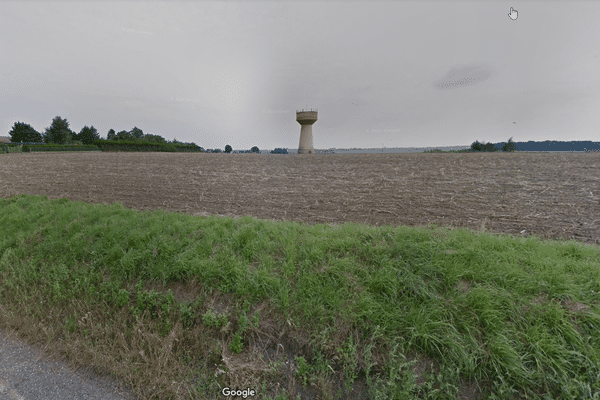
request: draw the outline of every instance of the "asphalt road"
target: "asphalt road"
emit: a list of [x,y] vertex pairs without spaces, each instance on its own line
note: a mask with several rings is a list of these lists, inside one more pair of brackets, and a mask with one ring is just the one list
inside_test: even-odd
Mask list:
[[40,400],[44,399],[53,400],[61,399],[68,400],[74,399],[123,400],[136,400],[132,391],[128,390],[112,376],[104,376],[96,374],[91,366],[77,371],[73,370],[65,360],[52,361],[45,356],[40,345],[29,345],[25,342],[16,338],[11,332],[0,329],[0,400]]

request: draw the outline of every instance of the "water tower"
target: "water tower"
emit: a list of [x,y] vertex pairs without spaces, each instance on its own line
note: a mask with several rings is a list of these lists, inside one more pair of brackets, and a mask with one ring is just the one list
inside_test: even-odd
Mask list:
[[311,110],[305,110],[297,111],[297,116],[296,118],[297,122],[301,124],[301,130],[298,154],[314,154],[312,131],[312,126],[317,120],[317,114],[318,110]]

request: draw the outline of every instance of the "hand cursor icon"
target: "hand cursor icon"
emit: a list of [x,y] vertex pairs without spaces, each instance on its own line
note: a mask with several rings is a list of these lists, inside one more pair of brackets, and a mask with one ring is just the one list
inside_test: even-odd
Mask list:
[[510,13],[508,15],[512,20],[516,20],[518,16],[518,12],[511,7],[510,9]]

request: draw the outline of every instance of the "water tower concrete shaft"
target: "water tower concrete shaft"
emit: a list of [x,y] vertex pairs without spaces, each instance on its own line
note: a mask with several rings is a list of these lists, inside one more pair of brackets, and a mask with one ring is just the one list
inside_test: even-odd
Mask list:
[[312,132],[312,126],[317,120],[317,110],[309,110],[307,111],[303,110],[301,111],[297,111],[297,122],[301,124],[301,131],[299,145],[298,154],[314,154]]

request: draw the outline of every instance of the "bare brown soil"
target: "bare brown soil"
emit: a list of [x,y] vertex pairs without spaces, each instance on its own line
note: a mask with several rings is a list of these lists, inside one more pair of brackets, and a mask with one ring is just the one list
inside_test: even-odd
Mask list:
[[254,216],[261,219],[336,224],[351,222],[379,225],[397,225],[420,226],[432,223],[443,226],[462,227],[491,232],[526,236],[532,234],[551,239],[572,239],[590,244],[600,245],[600,154],[592,153],[385,154],[305,155],[208,154],[196,153],[95,153],[9,154],[0,156],[0,197],[9,197],[22,193],[97,203],[121,202],[124,206],[142,210],[162,209],[198,215]]

